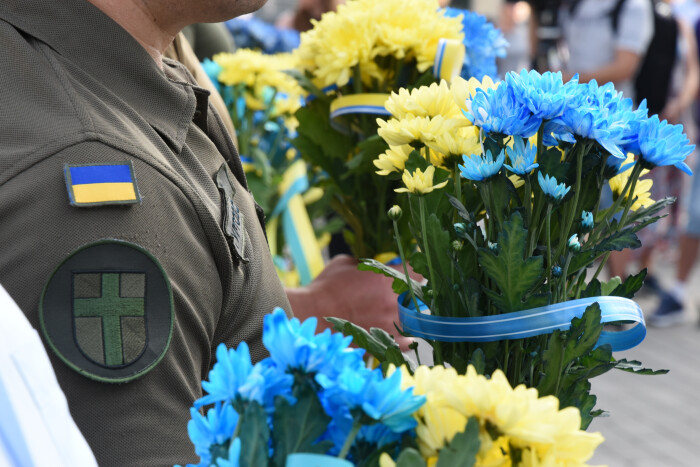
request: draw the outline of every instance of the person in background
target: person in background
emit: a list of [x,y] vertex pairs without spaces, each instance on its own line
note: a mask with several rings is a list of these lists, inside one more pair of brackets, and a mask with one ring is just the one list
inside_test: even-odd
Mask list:
[[560,16],[562,39],[561,44],[562,70],[566,82],[575,74],[579,74],[579,82],[587,82],[594,79],[600,84],[614,82],[616,90],[623,92],[624,96],[634,98],[633,80],[653,35],[653,13],[649,0],[626,0],[622,5],[619,13],[617,26],[613,26],[611,14],[618,0],[569,0],[561,3]]
[[275,23],[277,27],[284,28],[290,28],[300,32],[305,32],[312,28],[311,19],[319,20],[324,13],[330,11],[335,11],[340,4],[344,3],[345,0],[298,0],[297,8],[293,13],[289,12],[281,16]]
[[[686,226],[678,239],[678,254],[673,282],[670,288],[665,290],[657,286],[661,298],[658,306],[654,312],[647,320],[650,325],[656,327],[667,327],[684,323],[687,317],[684,311],[686,307],[688,280],[694,268],[700,247],[700,205],[697,201],[700,197],[700,177],[696,174],[700,167],[696,161],[695,174],[692,179],[689,193],[682,199],[687,212]],[[684,36],[690,45],[686,50],[688,54],[687,61],[694,62],[697,69],[700,59],[700,51],[697,45],[700,40],[700,10],[698,14],[679,17],[679,23]],[[669,118],[679,118],[684,110],[689,104],[694,102],[696,109],[700,107],[700,101],[698,95],[700,85],[697,79],[692,86],[691,79],[686,79],[685,85],[668,110],[663,114]],[[695,17],[695,22],[692,28],[685,22],[686,18]],[[700,131],[699,120],[696,115],[695,126],[696,138]],[[700,116],[700,111],[695,113]]]
[[[623,2],[616,0],[565,0],[559,10],[559,19],[561,26],[560,56],[563,77],[566,82],[578,73],[580,83],[595,80],[601,85],[608,82],[613,82],[616,90],[621,91],[625,97],[635,99],[634,86],[634,77],[639,69],[654,32],[652,4],[649,0],[627,0]],[[626,268],[632,256],[630,250],[611,253],[608,262],[609,276],[625,277]],[[608,190],[603,192],[602,204],[612,204],[612,193]]]

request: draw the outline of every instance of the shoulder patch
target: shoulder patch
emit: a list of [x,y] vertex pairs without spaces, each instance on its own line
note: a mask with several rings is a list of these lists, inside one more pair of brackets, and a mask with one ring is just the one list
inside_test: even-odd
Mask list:
[[104,205],[113,205],[136,204],[140,203],[141,199],[133,169],[132,161],[82,165],[64,164],[64,174],[70,205],[77,207],[88,207]]
[[170,344],[173,326],[173,299],[169,279],[158,261],[147,251],[138,245],[118,240],[103,240],[84,246],[70,254],[55,270],[43,289],[39,309],[41,329],[52,350],[70,367],[86,377],[104,382],[120,383],[135,379],[150,371],[162,359]]

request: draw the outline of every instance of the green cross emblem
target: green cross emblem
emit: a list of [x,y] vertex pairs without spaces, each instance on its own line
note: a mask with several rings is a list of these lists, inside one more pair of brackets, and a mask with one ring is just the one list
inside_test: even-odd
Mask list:
[[118,366],[130,363],[138,357],[145,346],[145,273],[80,273],[74,275],[73,310],[75,325],[75,334],[78,345],[89,358],[97,363],[110,367]]

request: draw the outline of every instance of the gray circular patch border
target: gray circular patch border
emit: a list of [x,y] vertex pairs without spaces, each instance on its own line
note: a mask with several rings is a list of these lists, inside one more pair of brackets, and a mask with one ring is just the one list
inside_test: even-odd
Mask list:
[[[93,380],[108,383],[126,383],[142,376],[151,370],[162,360],[170,346],[174,327],[174,303],[171,283],[163,267],[153,255],[146,249],[134,243],[116,239],[103,239],[82,246],[69,254],[54,270],[43,288],[39,305],[39,319],[42,332],[51,349],[64,363],[81,375]],[[152,272],[159,271],[162,282],[152,294],[158,294],[162,296],[167,290],[167,303],[168,313],[159,318],[166,318],[169,322],[166,338],[163,332],[159,340],[161,349],[155,349],[151,348],[150,330],[146,327],[146,346],[142,355],[137,359],[129,364],[115,369],[107,368],[91,361],[83,355],[79,348],[73,354],[73,358],[69,358],[66,351],[61,349],[62,345],[56,343],[52,335],[53,327],[45,320],[47,312],[60,312],[61,304],[55,303],[50,303],[50,299],[46,301],[47,293],[52,295],[55,287],[61,287],[53,282],[58,274],[72,274],[72,271],[63,271],[64,267],[87,250],[96,248],[122,250],[126,252],[130,251],[132,256],[137,254],[144,260],[148,260],[154,268]],[[101,266],[94,263],[90,269],[105,272],[114,272],[130,269],[126,263],[122,266],[118,264],[123,258],[110,258],[114,260],[107,266]],[[67,313],[72,322],[72,307],[71,312]],[[162,302],[166,302],[162,298],[157,297]],[[113,377],[109,373],[117,373]],[[79,353],[81,358],[75,358]],[[67,324],[63,323],[64,329]]]

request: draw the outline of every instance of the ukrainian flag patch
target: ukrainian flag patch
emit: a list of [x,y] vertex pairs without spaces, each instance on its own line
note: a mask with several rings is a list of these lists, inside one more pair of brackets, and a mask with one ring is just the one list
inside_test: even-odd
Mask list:
[[141,199],[131,161],[109,163],[82,165],[64,164],[64,173],[70,204],[76,207],[88,207],[92,206],[134,204],[140,203]]

